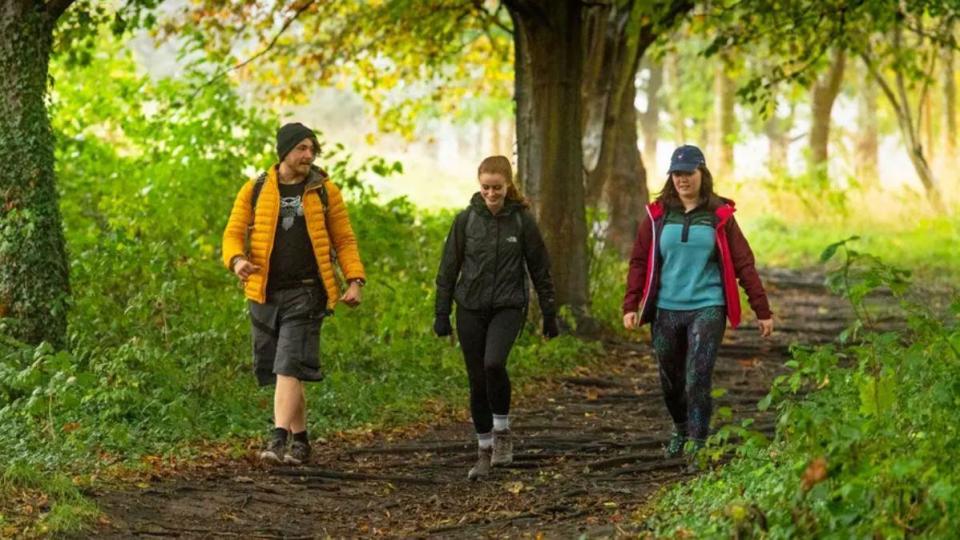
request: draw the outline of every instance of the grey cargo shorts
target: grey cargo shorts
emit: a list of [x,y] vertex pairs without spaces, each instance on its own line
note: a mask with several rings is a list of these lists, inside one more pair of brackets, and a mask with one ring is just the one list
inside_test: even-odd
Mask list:
[[276,375],[292,376],[302,381],[319,381],[324,378],[319,362],[319,351],[320,331],[326,311],[326,294],[321,284],[271,291],[267,296],[267,301],[262,304],[248,300],[248,306],[251,319],[254,368],[255,375],[260,386],[276,384]]

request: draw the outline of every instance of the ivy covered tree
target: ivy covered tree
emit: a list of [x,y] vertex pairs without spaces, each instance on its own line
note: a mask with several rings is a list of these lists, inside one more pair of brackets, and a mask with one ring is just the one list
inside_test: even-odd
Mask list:
[[116,31],[123,31],[131,22],[137,24],[149,20],[145,9],[156,5],[158,0],[135,0],[119,11],[111,13],[94,1],[58,0],[3,0],[0,4],[0,81],[0,254],[0,333],[31,344],[47,341],[59,347],[65,343],[69,292],[68,265],[54,172],[54,140],[46,105],[50,59],[55,50],[71,51],[73,61],[83,61],[84,42],[89,43],[99,23],[112,16]]

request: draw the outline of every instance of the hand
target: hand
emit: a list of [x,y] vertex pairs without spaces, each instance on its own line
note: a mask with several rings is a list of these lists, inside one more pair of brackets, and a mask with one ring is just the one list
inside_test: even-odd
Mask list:
[[628,312],[623,315],[623,322],[624,328],[630,330],[638,328],[639,324],[639,316],[638,312]]
[[550,316],[544,316],[543,321],[543,335],[547,338],[553,338],[559,336],[559,330],[556,315]]
[[451,336],[452,332],[452,328],[449,320],[449,316],[443,315],[436,315],[433,327],[434,333],[439,337]]
[[261,267],[252,263],[244,258],[239,258],[234,264],[233,271],[244,284],[251,275],[260,271]]
[[758,324],[760,331],[761,336],[765,338],[771,336],[774,326],[772,317],[769,319],[762,319],[758,320]]
[[361,287],[358,281],[351,281],[346,291],[339,300],[352,308],[357,307],[361,302]]

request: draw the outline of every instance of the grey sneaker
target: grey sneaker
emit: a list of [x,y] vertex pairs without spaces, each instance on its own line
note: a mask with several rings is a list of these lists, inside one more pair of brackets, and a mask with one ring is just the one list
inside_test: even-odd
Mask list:
[[664,454],[665,458],[669,459],[679,457],[683,452],[684,446],[686,442],[686,435],[680,432],[674,431],[665,449]]
[[276,464],[283,463],[287,440],[286,432],[278,428],[273,431],[270,441],[259,454],[259,458],[264,461]]
[[513,439],[510,429],[498,431],[493,431],[493,451],[491,461],[492,466],[511,464],[513,460]]
[[293,465],[301,465],[309,461],[311,450],[309,443],[295,440],[291,444],[289,448],[285,453],[282,462]]
[[478,480],[490,474],[491,468],[491,457],[493,452],[493,448],[478,448],[478,459],[475,465],[468,471],[468,480]]

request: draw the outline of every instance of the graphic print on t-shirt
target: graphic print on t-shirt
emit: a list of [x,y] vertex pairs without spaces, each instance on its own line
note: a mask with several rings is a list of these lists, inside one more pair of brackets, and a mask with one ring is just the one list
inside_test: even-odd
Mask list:
[[280,214],[282,219],[281,224],[284,230],[288,230],[293,226],[295,218],[304,216],[301,196],[295,196],[293,197],[282,197],[280,203]]

